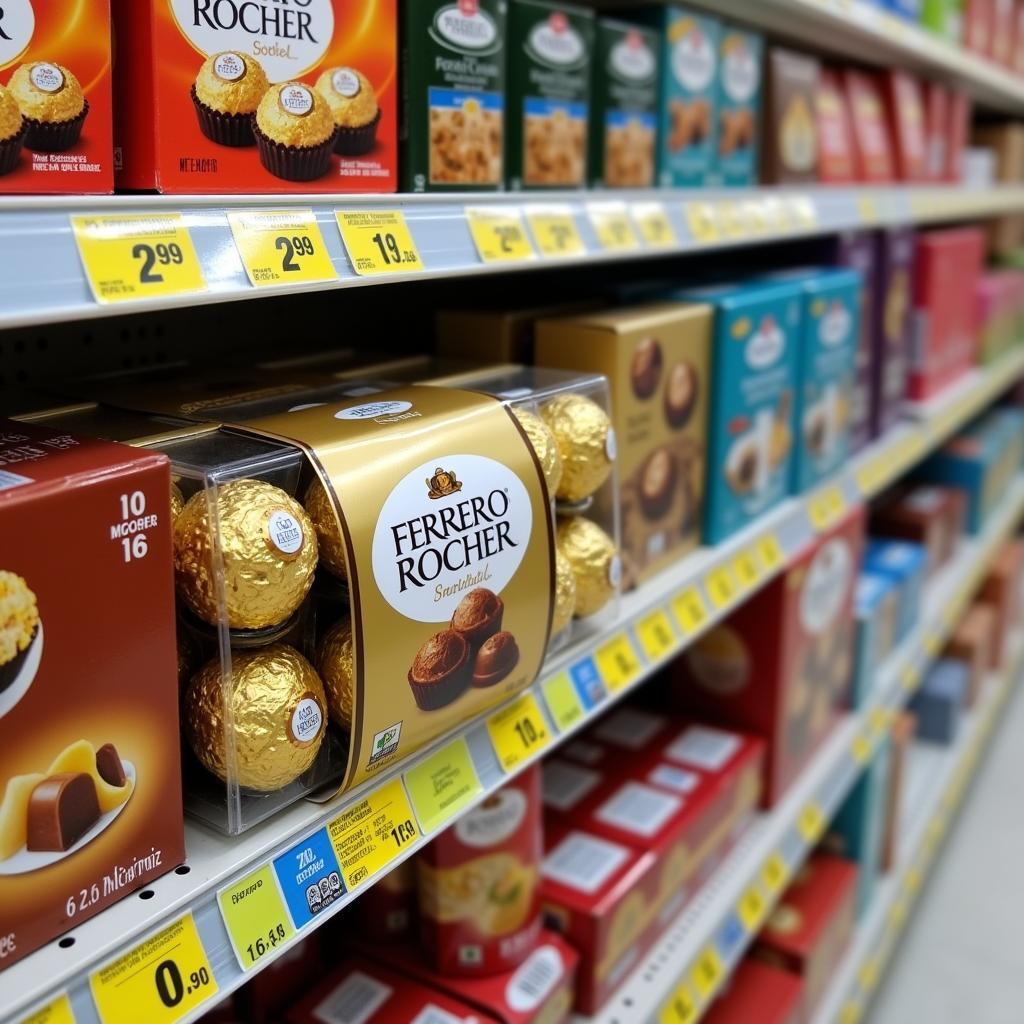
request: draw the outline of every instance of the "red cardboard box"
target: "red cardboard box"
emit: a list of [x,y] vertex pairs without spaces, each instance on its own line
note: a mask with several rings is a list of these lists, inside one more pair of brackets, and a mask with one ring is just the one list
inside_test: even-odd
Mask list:
[[878,81],[872,74],[846,68],[841,74],[847,99],[855,159],[855,179],[862,182],[891,182],[895,175],[894,160],[884,97]]
[[986,675],[993,665],[997,636],[997,613],[994,605],[975,603],[968,610],[949,638],[942,656],[960,661],[967,665],[969,672],[967,691],[965,695],[965,707],[972,707],[980,694]]
[[717,998],[703,1019],[706,1024],[805,1024],[802,1009],[804,993],[804,983],[798,975],[746,957],[740,963],[729,979],[727,987]]
[[110,0],[20,0],[0,6],[0,109],[6,114],[23,115],[21,134],[4,130],[5,139],[0,147],[0,195],[34,193],[111,193],[114,186],[111,19]]
[[863,542],[864,510],[857,506],[830,530],[806,546],[791,566],[736,610],[720,625],[688,648],[671,666],[675,705],[717,722],[761,736],[767,743],[765,806],[775,805],[828,733],[846,704],[853,663],[853,598]]
[[1011,58],[1011,68],[1019,75],[1024,75],[1024,0],[1016,0],[1014,12],[1013,48]]
[[927,399],[954,381],[974,364],[977,349],[976,304],[975,298],[984,252],[984,233],[978,228],[956,228],[918,233],[914,277],[915,330],[908,383],[908,397],[914,400]]
[[394,192],[397,184],[397,17],[395,0],[304,0],[300,3],[242,3],[237,0],[113,0],[119,48],[116,66],[118,187],[177,193],[295,193]]
[[915,77],[904,71],[890,71],[884,74],[885,90],[888,102],[897,177],[904,182],[919,182],[927,178],[927,144],[924,106],[920,84]]
[[371,941],[386,941],[409,938],[416,920],[416,875],[414,861],[410,859],[397,866],[368,890],[362,893],[354,905],[355,913],[359,920],[358,929]]
[[853,862],[827,854],[814,853],[800,870],[763,928],[752,949],[752,955],[764,962],[800,975],[804,982],[803,1013],[809,1020],[826,989],[852,935],[855,922],[857,869]]
[[315,930],[250,977],[245,985],[234,993],[236,1018],[249,1024],[277,1024],[288,1009],[323,978],[326,967],[323,953],[324,943],[322,930]]
[[963,43],[965,48],[979,55],[988,56],[992,46],[994,0],[966,0],[963,25]]
[[482,1013],[467,1003],[365,959],[355,958],[348,961],[308,996],[291,1008],[286,1017],[287,1024],[324,1024],[329,1021],[359,1020],[361,1024],[412,1024],[417,1021],[442,1021],[463,1024],[495,1024],[497,1018],[488,1013]]
[[931,181],[945,181],[948,165],[949,128],[951,99],[949,91],[937,82],[931,81],[924,85],[926,149],[926,176]]
[[927,484],[909,486],[899,490],[874,508],[871,514],[870,531],[874,535],[910,541],[923,545],[927,554],[927,571],[929,576],[940,570],[952,557],[965,528],[966,502],[964,493],[958,489]]
[[854,180],[854,153],[849,115],[846,98],[837,71],[825,68],[821,71],[816,98],[816,113],[818,133],[818,179],[824,183],[847,183]]
[[1015,0],[991,0],[992,6],[992,32],[989,53],[993,60],[1006,67],[1012,67],[1014,51]]
[[1022,573],[1024,569],[1024,542],[1015,540],[1004,543],[996,554],[978,594],[978,599],[993,607],[995,615],[995,634],[990,665],[993,670],[1003,666],[1008,650],[1008,642],[1013,629],[1020,621],[1020,592]]
[[964,152],[967,146],[970,130],[972,102],[964,92],[956,91],[951,94],[949,132],[948,136],[946,180],[956,183],[963,181]]

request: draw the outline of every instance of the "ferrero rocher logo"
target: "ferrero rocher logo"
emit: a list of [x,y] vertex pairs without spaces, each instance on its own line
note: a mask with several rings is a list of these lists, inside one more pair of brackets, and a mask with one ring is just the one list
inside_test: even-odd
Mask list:
[[440,499],[461,491],[463,485],[457,478],[455,472],[437,467],[433,476],[427,479],[428,495],[429,499]]

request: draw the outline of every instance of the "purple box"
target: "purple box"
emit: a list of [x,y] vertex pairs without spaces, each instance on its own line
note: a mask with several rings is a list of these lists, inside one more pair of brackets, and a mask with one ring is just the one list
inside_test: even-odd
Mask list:
[[912,292],[916,237],[913,230],[905,228],[878,231],[875,287],[874,292],[876,296],[871,418],[874,437],[880,435],[898,420],[905,395],[913,326]]

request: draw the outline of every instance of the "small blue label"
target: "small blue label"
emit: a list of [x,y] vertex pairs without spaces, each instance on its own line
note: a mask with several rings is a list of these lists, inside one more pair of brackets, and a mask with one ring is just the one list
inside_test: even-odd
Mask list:
[[594,661],[588,657],[572,665],[569,671],[576,691],[585,709],[589,710],[602,701],[606,694],[604,683],[601,679]]
[[347,893],[326,829],[322,829],[274,860],[274,867],[296,928],[301,928]]
[[654,133],[657,128],[657,114],[616,109],[606,111],[606,127],[613,128],[625,128],[632,124],[636,124]]
[[745,931],[739,918],[734,914],[727,919],[718,936],[718,946],[723,959],[727,961],[731,958],[733,951],[740,947],[745,938]]
[[503,108],[503,97],[502,93],[478,92],[431,87],[429,91],[429,108],[436,108],[463,110],[467,104],[475,104],[483,110],[502,112]]
[[524,113],[528,116],[552,117],[560,114],[567,119],[585,120],[587,116],[587,104],[583,102],[575,102],[539,97],[526,97],[524,101]]

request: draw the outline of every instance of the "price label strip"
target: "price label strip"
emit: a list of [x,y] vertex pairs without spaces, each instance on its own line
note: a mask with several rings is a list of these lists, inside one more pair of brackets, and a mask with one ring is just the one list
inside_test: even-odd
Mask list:
[[659,1024],[692,1024],[698,1018],[698,1006],[690,988],[686,983],[682,983],[676,989],[669,1001],[665,1003],[659,1014]]
[[600,245],[605,251],[621,251],[637,249],[640,244],[624,203],[609,202],[587,204],[587,213]]
[[402,212],[393,210],[369,210],[365,211],[341,211],[336,213],[336,218],[343,241],[354,271],[360,276],[419,272],[424,270],[424,265]]
[[337,280],[337,276],[312,209],[298,210],[274,210],[228,211],[228,219],[236,246],[251,284],[255,287],[271,287],[294,283],[311,283]]
[[739,587],[733,574],[728,566],[722,565],[710,572],[705,579],[705,586],[713,604],[718,610],[722,610],[735,600],[739,593]]
[[89,285],[97,302],[103,304],[136,301],[172,295],[205,292],[207,285],[187,227],[181,213],[167,214],[83,216],[71,216],[71,225]]
[[406,787],[423,833],[430,834],[438,829],[475,799],[482,789],[465,740],[459,737],[405,773]]
[[810,845],[816,843],[823,833],[827,823],[824,813],[815,801],[812,801],[805,806],[798,819],[797,824],[798,830],[806,843]]
[[748,935],[756,933],[767,914],[769,903],[760,885],[755,882],[746,890],[737,907],[737,913]]
[[642,669],[633,646],[625,633],[619,635],[597,650],[595,656],[600,674],[608,688],[609,692],[617,692],[638,676]]
[[756,548],[766,571],[772,571],[783,564],[785,556],[777,538],[772,534],[767,534],[757,542]]
[[761,877],[769,893],[776,896],[783,889],[789,876],[789,869],[780,854],[776,852],[765,861],[761,871]]
[[813,526],[820,532],[826,530],[841,517],[845,510],[845,501],[839,487],[833,485],[825,488],[810,498],[808,502],[808,514]]
[[532,693],[525,693],[510,705],[500,710],[488,718],[487,727],[493,747],[503,771],[509,772],[535,756],[552,743],[552,737],[536,699]]
[[666,613],[659,609],[637,622],[637,633],[644,652],[649,661],[656,661],[668,654],[676,645],[676,634]]
[[586,247],[578,230],[570,206],[551,204],[539,206],[526,206],[525,215],[538,250],[542,256],[549,258],[575,257],[586,254]]
[[725,237],[732,239],[740,239],[746,237],[749,233],[748,228],[740,205],[733,201],[723,201],[717,204],[717,217]]
[[218,988],[191,913],[187,913],[166,928],[148,938],[128,953],[90,975],[90,989],[102,1024],[160,1024],[177,1021],[215,995]]
[[709,614],[706,604],[699,590],[695,587],[690,587],[672,599],[671,605],[673,613],[684,635],[688,636],[703,627],[708,620]]
[[421,835],[400,778],[394,779],[373,791],[365,798],[328,823],[327,829],[345,884],[351,892],[384,869]]
[[721,983],[725,973],[725,968],[719,955],[714,946],[708,946],[699,957],[692,973],[692,981],[703,1002],[708,1001],[714,994]]
[[651,247],[662,247],[675,245],[677,241],[676,235],[664,206],[656,201],[647,203],[635,203],[631,206],[633,218],[645,243]]
[[684,211],[689,229],[694,240],[699,244],[707,244],[717,241],[720,236],[720,228],[714,206],[710,203],[704,202],[693,202],[684,204]]
[[752,548],[742,552],[734,559],[732,567],[734,575],[739,584],[741,590],[747,590],[753,587],[759,582],[761,574],[759,561],[756,550]]
[[567,672],[562,672],[543,682],[542,687],[549,711],[559,731],[563,732],[571,727],[583,717],[584,709],[572,680]]
[[218,891],[218,904],[237,960],[243,972],[251,969],[266,955],[281,947],[295,934],[272,868],[268,864],[240,880]]
[[40,1009],[21,1019],[19,1024],[76,1024],[67,994],[61,994],[59,997]]
[[537,256],[526,230],[521,211],[517,207],[499,206],[467,207],[465,212],[471,235],[480,258],[485,264],[534,260]]

